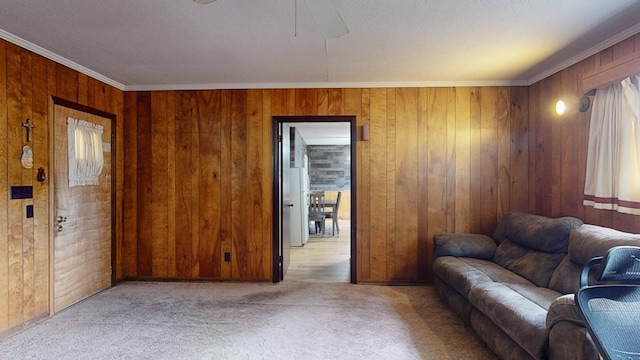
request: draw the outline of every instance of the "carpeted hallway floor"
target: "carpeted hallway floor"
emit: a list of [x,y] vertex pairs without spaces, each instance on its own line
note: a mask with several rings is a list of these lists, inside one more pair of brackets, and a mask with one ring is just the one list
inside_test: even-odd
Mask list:
[[395,359],[493,359],[494,355],[437,298],[430,286],[383,286],[341,283],[320,283],[291,281],[277,284],[267,283],[177,283],[127,282],[105,291],[75,305],[42,322],[0,342],[0,358],[7,359]]

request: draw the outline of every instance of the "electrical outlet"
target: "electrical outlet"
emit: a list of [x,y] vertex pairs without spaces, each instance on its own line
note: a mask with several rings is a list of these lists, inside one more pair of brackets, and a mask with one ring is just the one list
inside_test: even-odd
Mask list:
[[231,256],[230,252],[225,252],[224,255],[224,261],[226,262],[230,262],[231,260]]

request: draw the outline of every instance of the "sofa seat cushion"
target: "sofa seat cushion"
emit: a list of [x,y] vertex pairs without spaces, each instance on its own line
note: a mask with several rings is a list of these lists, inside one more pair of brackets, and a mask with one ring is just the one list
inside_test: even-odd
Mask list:
[[468,292],[468,301],[488,318],[514,341],[534,358],[545,358],[548,345],[548,330],[546,326],[547,312],[554,299],[561,295],[556,291],[536,286],[532,283],[487,282],[482,284],[478,284]]
[[434,274],[462,295],[466,297],[471,289],[485,283],[503,282],[515,284],[532,285],[532,283],[520,276],[490,261],[481,259],[447,256],[435,258],[433,266]]

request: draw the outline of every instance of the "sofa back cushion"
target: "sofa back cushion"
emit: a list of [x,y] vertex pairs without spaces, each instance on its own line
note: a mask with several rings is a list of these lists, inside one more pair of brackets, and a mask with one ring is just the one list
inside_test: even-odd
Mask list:
[[499,243],[493,258],[494,262],[526,278],[538,286],[548,287],[554,271],[565,256],[568,248],[569,236],[571,229],[581,225],[582,221],[574,217],[551,218],[518,212],[514,212],[506,214],[495,229],[494,240]]
[[555,269],[566,255],[563,253],[548,253],[540,251],[532,250],[506,240],[498,246],[494,255],[493,261],[502,266],[519,275],[524,277],[538,286],[543,287],[548,287],[552,275]]
[[640,234],[635,234],[624,232],[609,228],[593,225],[585,224],[579,228],[573,229],[571,233],[571,238],[569,242],[569,254],[571,261],[581,266],[590,259],[597,256],[603,256],[612,247],[621,245],[640,246]]
[[512,212],[505,215],[498,224],[494,232],[493,237],[497,243],[501,243],[505,240],[509,240],[514,243],[527,248],[548,253],[567,253],[570,232],[572,228],[581,226],[584,223],[579,219],[572,217],[551,218],[519,212]]
[[614,246],[625,245],[640,246],[640,235],[623,232],[609,228],[586,224],[571,230],[568,249],[569,251],[566,257],[554,272],[550,281],[549,288],[564,294],[574,293],[577,292],[580,286],[580,275],[585,262],[594,257],[606,254],[607,250]]

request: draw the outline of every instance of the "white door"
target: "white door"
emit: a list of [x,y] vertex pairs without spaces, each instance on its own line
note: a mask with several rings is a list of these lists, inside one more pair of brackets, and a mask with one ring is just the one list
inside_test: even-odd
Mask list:
[[[111,286],[112,203],[111,178],[111,154],[109,147],[111,140],[111,119],[94,115],[55,104],[54,121],[54,151],[53,180],[54,184],[53,227],[53,269],[52,294],[53,314],[95,293]],[[104,164],[99,185],[68,187],[67,117],[84,120],[104,126],[103,142],[107,144],[104,148]]]

